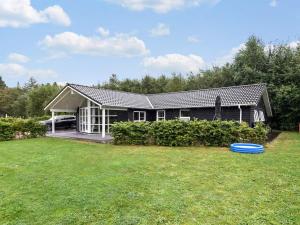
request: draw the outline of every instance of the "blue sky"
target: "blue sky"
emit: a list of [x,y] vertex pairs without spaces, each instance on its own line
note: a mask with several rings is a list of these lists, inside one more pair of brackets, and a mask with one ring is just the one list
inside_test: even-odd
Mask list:
[[35,77],[40,83],[56,81],[62,83],[68,82],[72,83],[91,84],[106,81],[113,72],[120,78],[140,78],[147,74],[158,76],[162,74],[168,75],[174,72],[196,72],[214,65],[220,65],[232,60],[232,56],[240,49],[249,36],[253,34],[263,39],[266,44],[279,43],[295,44],[299,42],[300,32],[299,26],[300,22],[300,0],[254,0],[250,1],[230,0],[176,0],[172,1],[158,0],[49,0],[0,0],[0,74],[9,86],[15,86],[18,81],[22,84],[31,76]]

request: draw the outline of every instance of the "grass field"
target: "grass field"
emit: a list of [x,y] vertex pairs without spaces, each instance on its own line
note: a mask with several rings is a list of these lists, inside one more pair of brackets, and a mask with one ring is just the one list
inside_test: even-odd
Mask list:
[[300,135],[296,133],[283,133],[268,146],[266,153],[259,155],[243,155],[230,152],[225,148],[182,148],[122,146],[105,145],[47,138],[4,142],[0,143],[0,224],[189,224],[300,224]]

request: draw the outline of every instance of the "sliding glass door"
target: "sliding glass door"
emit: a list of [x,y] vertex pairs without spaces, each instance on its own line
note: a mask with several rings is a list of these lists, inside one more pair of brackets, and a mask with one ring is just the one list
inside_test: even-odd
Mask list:
[[[99,107],[94,104],[91,104],[90,107],[83,107],[79,109],[79,130],[80,132],[91,133],[101,133],[102,131],[102,111]],[[109,130],[111,123],[112,122],[113,122],[115,117],[117,117],[117,115],[111,115],[109,110],[105,109],[105,132],[109,134]]]
[[80,108],[79,111],[79,126],[80,132],[88,132],[88,107],[83,107],[85,108]]

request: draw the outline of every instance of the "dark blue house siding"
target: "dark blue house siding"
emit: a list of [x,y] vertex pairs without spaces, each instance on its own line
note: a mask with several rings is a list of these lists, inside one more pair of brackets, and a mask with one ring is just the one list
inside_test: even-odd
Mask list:
[[180,110],[178,109],[166,109],[165,112],[165,116],[166,120],[169,120],[179,118],[179,114]]
[[[118,121],[133,121],[133,112],[136,111],[146,111],[146,120],[149,121],[156,121],[156,110],[129,109],[126,111],[119,111],[120,119],[119,117]],[[211,107],[212,108],[193,108],[189,109],[190,111],[190,115],[191,119],[208,120],[213,120],[215,112],[215,108]],[[232,120],[239,121],[240,119],[240,110],[237,105],[232,107],[222,107],[222,120]],[[250,125],[254,124],[253,123],[254,112],[254,108],[251,106],[241,106],[242,110],[242,120]],[[179,118],[180,114],[180,109],[166,109],[165,112],[165,116],[166,120],[170,120]]]

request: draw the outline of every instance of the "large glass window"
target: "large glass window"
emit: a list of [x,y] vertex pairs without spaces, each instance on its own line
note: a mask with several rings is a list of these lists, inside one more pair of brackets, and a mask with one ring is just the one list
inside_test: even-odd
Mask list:
[[[102,111],[99,107],[94,104],[91,104],[91,107],[83,107],[79,109],[79,129],[81,132],[100,133],[102,132]],[[116,113],[110,113],[110,110],[106,110],[105,113],[105,133],[109,133],[110,126],[113,121],[114,123],[114,119],[111,119],[117,117],[117,115],[112,115]],[[89,113],[89,109],[90,111],[90,125],[89,122],[88,117]],[[90,132],[89,130],[90,127]]]
[[133,120],[136,122],[146,121],[146,112],[144,111],[134,111],[133,114]]
[[165,110],[157,110],[157,121],[161,120],[165,120]]

